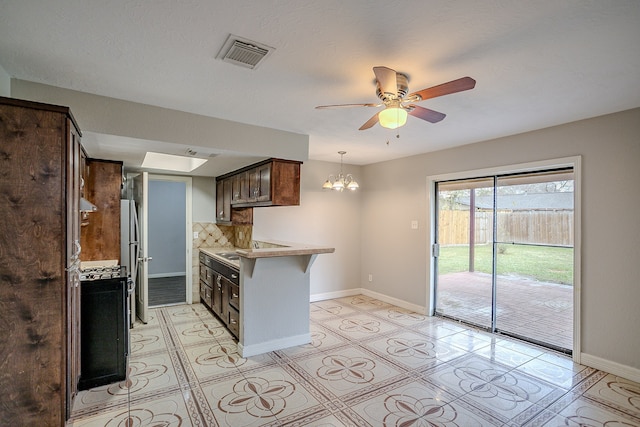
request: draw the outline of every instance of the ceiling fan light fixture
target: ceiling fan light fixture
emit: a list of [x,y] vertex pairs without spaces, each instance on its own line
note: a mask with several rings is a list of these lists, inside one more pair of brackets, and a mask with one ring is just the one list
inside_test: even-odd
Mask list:
[[402,108],[394,107],[388,107],[380,112],[378,115],[378,119],[381,126],[390,129],[395,129],[402,126],[406,124],[407,118],[407,111]]

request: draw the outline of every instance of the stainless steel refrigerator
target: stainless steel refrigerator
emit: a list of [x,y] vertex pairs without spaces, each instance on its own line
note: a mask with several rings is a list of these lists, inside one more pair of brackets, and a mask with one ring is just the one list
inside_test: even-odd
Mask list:
[[129,287],[131,289],[129,297],[130,317],[130,328],[135,322],[136,315],[135,292],[135,286],[137,274],[139,253],[139,231],[136,207],[134,200],[123,199],[121,202],[121,265],[126,267],[130,282]]

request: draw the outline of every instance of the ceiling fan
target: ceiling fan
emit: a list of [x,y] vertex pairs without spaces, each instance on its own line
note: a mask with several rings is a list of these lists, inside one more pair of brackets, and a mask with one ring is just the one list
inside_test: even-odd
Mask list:
[[476,81],[470,77],[465,77],[408,94],[408,79],[407,75],[383,66],[378,66],[373,68],[376,79],[376,93],[382,102],[377,104],[370,103],[358,104],[317,105],[316,109],[323,109],[341,107],[378,107],[385,106],[384,110],[377,113],[361,126],[359,130],[369,129],[378,122],[384,127],[392,129],[402,126],[406,123],[407,114],[435,124],[445,118],[445,114],[413,104],[428,99],[463,91],[474,88]]

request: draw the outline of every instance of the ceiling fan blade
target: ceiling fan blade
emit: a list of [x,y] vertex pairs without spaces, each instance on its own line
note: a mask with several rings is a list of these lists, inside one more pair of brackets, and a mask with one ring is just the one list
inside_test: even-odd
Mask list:
[[346,104],[324,105],[314,107],[317,109],[341,108],[356,107],[378,107],[384,105],[382,104],[362,103],[364,104]]
[[398,92],[397,75],[396,71],[384,66],[378,66],[373,68],[374,73],[381,89],[382,93],[390,94],[397,98]]
[[415,105],[409,105],[410,111],[407,113],[410,115],[432,123],[436,123],[444,119],[446,116],[445,114],[432,110]]
[[459,79],[455,80],[422,90],[408,95],[409,98],[415,95],[420,96],[420,100],[424,100],[441,96],[463,91],[474,88],[476,81],[472,78],[468,77],[464,77]]
[[378,113],[377,113],[373,116],[365,123],[358,129],[361,130],[365,130],[370,128],[376,124],[377,122],[378,124]]

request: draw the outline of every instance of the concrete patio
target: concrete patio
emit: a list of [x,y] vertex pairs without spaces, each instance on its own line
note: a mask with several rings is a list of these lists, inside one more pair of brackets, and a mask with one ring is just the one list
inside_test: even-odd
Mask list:
[[[509,276],[498,276],[496,297],[497,301],[497,317],[496,326],[498,330],[515,334],[566,349],[572,349],[573,337],[573,286],[540,282],[526,278]],[[489,328],[491,317],[491,275],[477,272],[458,272],[439,276],[436,289],[437,295],[436,309],[440,313]]]

